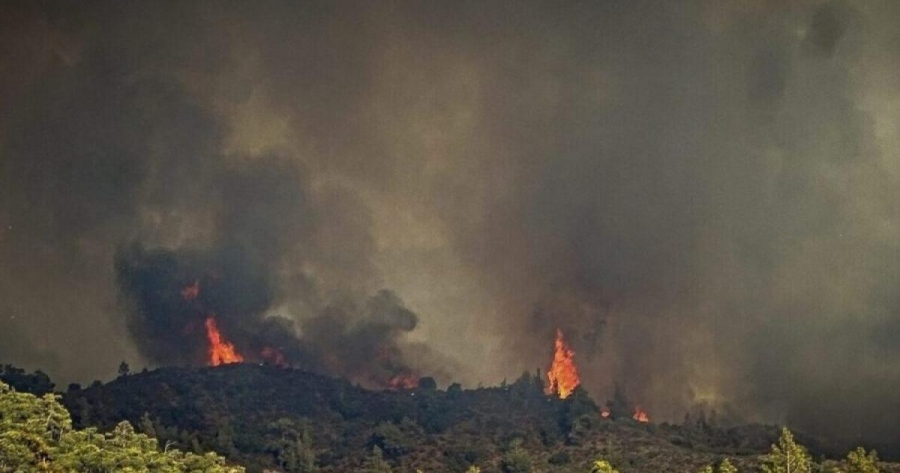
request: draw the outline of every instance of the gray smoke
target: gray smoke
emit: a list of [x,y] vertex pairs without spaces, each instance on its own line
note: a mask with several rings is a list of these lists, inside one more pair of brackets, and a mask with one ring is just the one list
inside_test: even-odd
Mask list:
[[196,280],[234,300],[208,300],[248,351],[263,343],[296,344],[295,358],[325,370],[384,380],[386,372],[437,372],[441,382],[493,383],[548,364],[555,328],[561,328],[574,348],[586,387],[598,397],[611,396],[617,383],[655,419],[680,419],[686,410],[705,405],[738,419],[776,421],[858,443],[898,438],[900,301],[892,287],[900,274],[898,189],[897,76],[900,7],[889,1],[697,2],[324,2],[93,4],[6,2],[0,9],[0,242],[5,271],[0,278],[0,357],[72,380],[106,375],[122,360],[183,363],[196,353],[168,359],[137,334],[151,312],[140,308],[141,271],[153,260],[175,260],[165,286],[170,302],[193,314],[176,291]]

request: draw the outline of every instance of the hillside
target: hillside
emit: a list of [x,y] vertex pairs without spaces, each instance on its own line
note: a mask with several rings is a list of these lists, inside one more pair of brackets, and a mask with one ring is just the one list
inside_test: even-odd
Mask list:
[[596,403],[580,388],[565,401],[543,394],[542,380],[527,374],[508,386],[463,390],[457,385],[439,391],[427,377],[416,390],[370,391],[341,380],[292,369],[266,365],[236,364],[213,368],[193,369],[170,368],[122,376],[106,384],[97,383],[86,389],[71,389],[62,398],[77,425],[111,428],[123,419],[133,422],[139,430],[158,437],[161,443],[193,451],[214,450],[251,470],[310,471],[312,465],[325,472],[376,470],[389,465],[397,471],[464,471],[472,464],[486,472],[515,470],[516,462],[531,462],[537,471],[589,471],[591,461],[599,457],[610,459],[623,472],[692,471],[728,456],[743,470],[753,468],[777,436],[776,427],[755,425],[725,428],[700,421],[689,425],[643,424],[632,420],[623,406],[612,405],[611,418],[602,418]]

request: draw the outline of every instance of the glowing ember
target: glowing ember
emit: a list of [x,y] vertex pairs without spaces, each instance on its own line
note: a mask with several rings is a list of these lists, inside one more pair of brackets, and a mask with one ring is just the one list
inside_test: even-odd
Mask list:
[[222,335],[218,328],[214,317],[211,314],[206,320],[205,324],[207,333],[207,337],[210,345],[209,350],[210,359],[208,363],[212,366],[217,366],[223,364],[243,362],[243,357],[237,353],[233,344],[223,339]]
[[388,382],[389,387],[394,390],[413,389],[417,388],[419,384],[418,385],[419,379],[414,375],[408,374],[410,375],[396,375],[390,378]]
[[548,379],[546,390],[546,394],[557,394],[562,400],[568,397],[580,383],[580,379],[578,373],[574,360],[574,351],[570,349],[564,340],[561,330],[557,329],[554,358],[551,366],[547,373]]
[[607,407],[603,407],[600,413],[601,417],[605,418],[609,418],[610,416],[610,411]]
[[186,301],[190,301],[195,299],[198,297],[200,288],[199,285],[199,279],[192,284],[185,287],[181,291],[181,295]]
[[285,361],[284,356],[280,350],[266,346],[261,351],[261,355],[263,359],[272,364],[276,366],[281,367],[286,365]]
[[635,420],[638,422],[645,423],[649,422],[649,418],[646,412],[639,407],[635,407],[633,418]]

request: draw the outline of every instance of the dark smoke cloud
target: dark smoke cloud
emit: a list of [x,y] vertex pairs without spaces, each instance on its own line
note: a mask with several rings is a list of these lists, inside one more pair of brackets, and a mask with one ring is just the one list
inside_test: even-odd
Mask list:
[[611,396],[617,383],[657,419],[680,419],[685,410],[704,405],[740,419],[782,421],[857,443],[897,439],[900,369],[898,301],[892,290],[900,274],[897,202],[897,63],[900,9],[891,2],[699,2],[448,2],[160,3],[126,7],[119,4],[4,3],[0,33],[0,215],[4,274],[0,278],[0,356],[72,379],[109,374],[122,358],[160,363],[194,362],[199,355],[164,327],[199,315],[177,292],[198,279],[207,304],[246,351],[274,342],[305,366],[373,382],[406,370],[438,372],[442,382],[491,383],[547,364],[555,330],[561,327],[575,348],[587,388],[599,396]]

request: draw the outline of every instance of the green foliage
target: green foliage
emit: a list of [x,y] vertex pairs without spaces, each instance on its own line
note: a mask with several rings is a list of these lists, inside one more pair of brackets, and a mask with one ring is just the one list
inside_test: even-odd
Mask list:
[[518,445],[516,445],[504,454],[500,461],[500,468],[503,473],[530,473],[533,468],[531,456],[529,454],[525,449]]
[[398,458],[408,453],[412,448],[409,437],[404,434],[398,426],[390,422],[380,422],[374,429],[371,442],[379,447],[385,456],[393,459]]
[[372,451],[364,463],[361,471],[365,473],[391,473],[391,467],[383,458],[383,452],[378,446],[374,446]]
[[[703,465],[711,464],[713,472],[731,473],[720,459],[728,455],[743,472],[756,471],[780,433],[775,427],[756,425],[720,428],[695,418],[688,425],[672,424],[644,425],[627,418],[617,419],[602,418],[593,404],[577,392],[564,401],[544,394],[533,371],[505,388],[462,389],[460,385],[446,391],[371,391],[344,381],[288,368],[239,364],[207,369],[168,368],[121,377],[105,385],[66,393],[64,398],[78,427],[94,426],[111,432],[120,418],[131,421],[137,431],[159,439],[158,448],[198,452],[214,449],[251,471],[387,471],[464,472],[473,465],[494,472],[507,471],[588,472],[597,457],[632,473],[695,472]],[[847,461],[832,462],[845,473]]]
[[792,433],[786,428],[782,428],[781,435],[776,444],[772,445],[771,451],[766,457],[762,466],[763,473],[811,473],[812,469],[812,463],[811,458],[804,447],[796,443]]
[[202,456],[183,453],[173,449],[166,452],[158,452],[156,440],[135,431],[129,423],[121,421],[112,432],[100,433],[95,429],[73,430],[70,414],[59,403],[54,395],[48,394],[40,398],[30,394],[17,392],[0,381],[0,471],[9,472],[117,472],[156,471],[167,473],[186,472],[243,473],[243,468],[225,466],[224,460],[213,453]]
[[591,473],[619,473],[608,461],[602,459],[598,459],[592,464]]
[[858,448],[850,452],[847,457],[848,473],[880,473],[877,464],[878,460],[876,452],[873,450],[868,453],[861,447]]
[[731,464],[731,462],[727,458],[723,459],[718,468],[718,473],[737,473],[737,468]]
[[274,438],[267,443],[267,447],[276,459],[276,464],[287,473],[313,473],[317,471],[315,451],[312,447],[312,442],[309,429],[305,422],[299,422],[285,417],[269,424],[269,430]]
[[[737,468],[733,466],[727,458],[724,458],[715,471],[715,473],[737,473]],[[714,473],[714,469],[711,465],[707,465],[697,472],[700,473]]]

